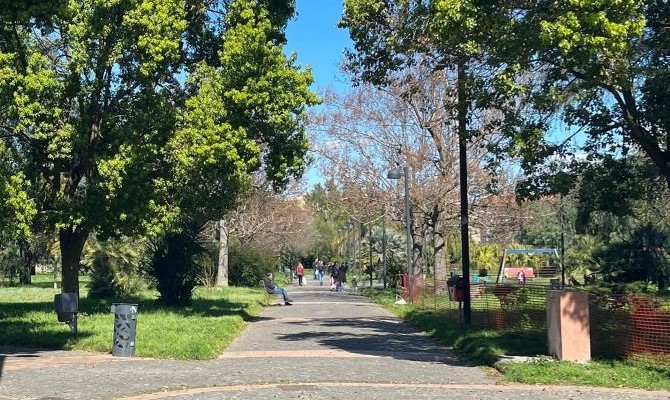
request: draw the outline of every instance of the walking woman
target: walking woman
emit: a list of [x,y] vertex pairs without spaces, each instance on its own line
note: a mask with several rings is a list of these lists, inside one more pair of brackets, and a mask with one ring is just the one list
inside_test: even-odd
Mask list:
[[296,270],[296,274],[298,278],[298,282],[299,286],[303,286],[304,277],[304,273],[305,273],[303,264],[300,261],[297,265]]

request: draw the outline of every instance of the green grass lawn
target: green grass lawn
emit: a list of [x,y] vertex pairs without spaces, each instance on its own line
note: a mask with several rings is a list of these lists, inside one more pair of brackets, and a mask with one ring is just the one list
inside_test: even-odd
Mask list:
[[444,316],[442,311],[421,309],[412,305],[396,305],[394,294],[390,291],[384,292],[377,290],[364,289],[363,292],[375,301],[403,319],[407,320],[444,344],[457,350],[464,359],[486,367],[496,366],[502,372],[502,380],[531,384],[583,385],[590,386],[639,388],[651,390],[670,390],[670,359],[657,357],[635,360],[596,359],[587,364],[581,364],[542,359],[530,362],[497,362],[501,356],[535,356],[547,353],[546,331],[507,331],[503,332],[463,326]]
[[[211,359],[217,357],[222,351],[244,328],[245,322],[258,315],[271,298],[259,289],[229,287],[224,289],[214,289],[198,288],[195,293],[192,306],[187,308],[169,308],[156,304],[156,292],[147,291],[138,298],[115,301],[139,304],[137,320],[136,355],[146,357],[184,359]],[[82,283],[82,298],[79,305],[78,334],[75,339],[66,324],[58,322],[53,307],[53,297],[59,292],[46,277],[37,276],[33,285],[18,287],[0,287],[0,345],[13,345],[37,348],[79,350],[101,352],[111,352],[113,333],[114,314],[109,311],[113,300],[87,299]]]

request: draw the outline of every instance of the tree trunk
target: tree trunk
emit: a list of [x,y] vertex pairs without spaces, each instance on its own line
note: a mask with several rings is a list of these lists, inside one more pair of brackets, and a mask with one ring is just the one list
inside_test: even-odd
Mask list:
[[58,289],[58,278],[57,280],[58,274],[58,260],[56,259],[54,260],[53,279],[53,287],[54,289]]
[[23,266],[19,279],[21,284],[30,284],[33,271],[33,254],[29,247],[28,243],[22,242],[20,245],[20,256]]
[[62,285],[62,292],[70,292],[79,294],[79,266],[84,245],[89,233],[75,227],[70,227],[59,230],[59,240],[61,255]]
[[439,215],[434,222],[433,240],[434,246],[434,272],[437,292],[443,292],[446,290],[447,272],[447,266],[445,254],[444,224],[442,219]]
[[229,232],[226,226],[224,219],[221,219],[218,224],[219,234],[219,247],[218,264],[216,282],[216,287],[227,287],[228,285],[229,252],[228,244]]

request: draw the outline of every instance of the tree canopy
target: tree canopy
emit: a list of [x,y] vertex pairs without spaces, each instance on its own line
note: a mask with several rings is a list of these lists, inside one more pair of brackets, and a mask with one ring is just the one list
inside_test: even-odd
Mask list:
[[[560,0],[513,1],[435,0],[347,0],[341,25],[349,29],[355,50],[348,53],[348,66],[360,81],[383,84],[396,77],[398,71],[416,64],[424,64],[436,69],[452,69],[456,60],[466,57],[469,64],[480,67],[469,75],[470,106],[496,109],[501,117],[496,123],[506,132],[508,139],[491,148],[500,154],[511,154],[519,159],[531,179],[524,195],[536,195],[554,181],[534,178],[547,176],[547,166],[559,160],[572,160],[550,168],[556,171],[581,165],[571,156],[587,153],[590,160],[605,155],[625,154],[632,149],[639,150],[651,160],[670,186],[670,135],[666,102],[669,52],[667,30],[670,25],[670,7],[667,2],[655,0],[629,0],[613,2]],[[580,133],[584,140],[570,140]],[[559,129],[565,133],[556,139]]]
[[63,291],[78,291],[78,264],[84,242],[91,231],[110,235],[141,233],[158,234],[180,223],[198,223],[221,217],[248,185],[252,173],[262,168],[278,188],[303,172],[306,147],[304,108],[318,101],[310,91],[311,73],[296,66],[295,57],[283,55],[284,27],[295,11],[294,1],[256,0],[69,0],[42,6],[30,1],[16,2],[0,14],[0,152],[3,190],[10,190],[0,209],[3,218],[13,211],[35,229],[49,230],[59,234],[63,267]]

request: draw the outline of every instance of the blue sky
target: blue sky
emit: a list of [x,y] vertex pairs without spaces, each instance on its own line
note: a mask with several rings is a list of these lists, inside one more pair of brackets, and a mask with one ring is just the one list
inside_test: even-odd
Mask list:
[[[339,91],[345,91],[348,85],[343,75],[339,70],[339,66],[343,58],[343,52],[346,47],[352,47],[347,31],[336,27],[342,15],[342,0],[297,0],[297,8],[298,16],[288,24],[286,33],[287,37],[287,44],[284,50],[288,53],[295,51],[297,55],[298,61],[301,66],[310,66],[315,80],[312,86],[313,91],[320,93],[328,87],[332,87]],[[302,181],[310,188],[324,179],[314,165],[307,169]]]
[[345,47],[350,47],[351,43],[346,30],[337,28],[337,24],[342,16],[342,0],[297,0],[297,8],[298,16],[288,24],[286,33],[288,42],[285,49],[287,52],[296,51],[299,63],[303,66],[311,66],[315,80],[312,89],[320,91],[330,86],[341,89],[347,86],[342,75],[339,71],[338,67],[343,57],[343,51]]

